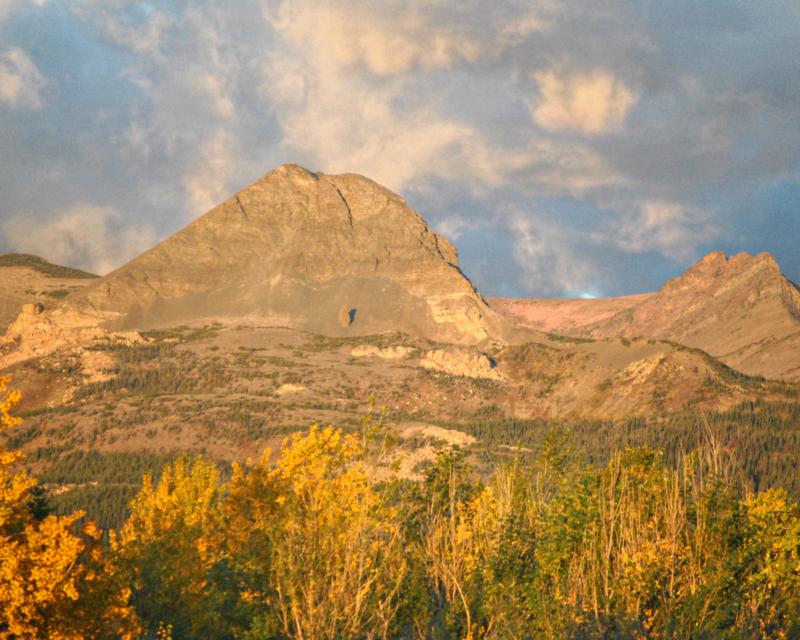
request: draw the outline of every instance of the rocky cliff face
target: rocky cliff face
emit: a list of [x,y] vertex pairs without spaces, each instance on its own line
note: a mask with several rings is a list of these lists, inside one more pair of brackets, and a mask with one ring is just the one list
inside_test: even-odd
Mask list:
[[[65,305],[81,314],[92,315],[107,329],[144,329],[206,320],[249,319],[265,324],[281,325],[332,335],[362,334],[396,330],[454,343],[478,343],[490,336],[502,323],[459,269],[456,250],[446,239],[430,230],[423,219],[398,196],[361,175],[331,176],[313,173],[292,164],[276,169],[140,257],[65,300]],[[342,309],[348,310],[349,322],[343,322]]]
[[773,256],[764,252],[753,257],[745,253],[729,258],[722,253],[711,253],[682,275],[666,283],[659,294],[633,310],[632,318],[619,318],[592,328],[594,332],[604,335],[615,333],[664,337],[691,346],[701,348],[730,366],[751,375],[795,379],[800,377],[800,292],[782,273]]
[[421,355],[420,364],[422,368],[440,372],[455,376],[499,380],[503,379],[496,367],[495,361],[485,354],[473,349],[459,348],[448,348],[431,350]]

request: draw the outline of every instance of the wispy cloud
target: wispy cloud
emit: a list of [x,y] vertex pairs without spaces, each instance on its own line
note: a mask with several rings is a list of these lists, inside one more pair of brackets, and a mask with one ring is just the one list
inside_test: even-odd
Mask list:
[[15,11],[22,9],[28,6],[42,7],[45,4],[46,0],[0,0],[0,23],[8,17]]
[[42,106],[41,92],[46,83],[44,78],[35,64],[27,54],[21,48],[13,48],[0,54],[0,104],[5,104],[14,107],[38,109]]
[[380,4],[360,1],[316,3],[305,0],[293,0],[279,3],[273,10],[265,9],[265,15],[275,29],[291,40],[314,49],[317,55],[326,58],[333,64],[347,66],[362,64],[372,73],[380,75],[395,75],[407,72],[413,67],[434,68],[448,67],[458,60],[474,61],[482,54],[483,44],[476,33],[471,33],[457,22],[440,23],[427,14],[425,10],[434,8],[434,4],[389,2]]
[[650,200],[638,204],[633,210],[622,216],[622,221],[612,234],[606,234],[603,240],[615,244],[625,251],[640,253],[651,251],[658,251],[677,260],[686,261],[696,257],[696,249],[719,231],[710,220],[711,216],[709,212],[697,207],[686,206],[679,203],[655,200]]
[[107,273],[151,246],[155,241],[153,230],[146,226],[122,226],[120,213],[112,209],[84,204],[76,204],[46,216],[27,214],[16,215],[4,221],[0,226],[8,247],[15,251],[40,255],[53,262],[83,268],[99,274]]
[[591,265],[579,256],[575,247],[576,238],[541,215],[518,212],[512,215],[509,221],[509,225],[514,235],[514,257],[522,272],[525,285],[532,291],[538,292],[542,295],[556,295],[579,296],[594,288]]

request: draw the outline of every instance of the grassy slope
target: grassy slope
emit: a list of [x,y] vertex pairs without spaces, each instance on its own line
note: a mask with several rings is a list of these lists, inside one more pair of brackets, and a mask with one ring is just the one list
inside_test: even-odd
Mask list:
[[75,268],[57,265],[51,263],[37,256],[29,254],[8,253],[4,254],[0,254],[0,267],[27,267],[35,270],[47,276],[57,278],[80,279],[86,279],[97,278],[98,276]]

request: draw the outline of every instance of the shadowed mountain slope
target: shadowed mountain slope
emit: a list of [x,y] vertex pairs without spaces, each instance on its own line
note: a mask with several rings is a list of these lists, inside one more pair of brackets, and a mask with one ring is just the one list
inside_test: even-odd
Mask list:
[[66,309],[97,317],[104,327],[112,329],[148,329],[206,320],[242,319],[312,331],[329,335],[364,334],[396,330],[454,343],[479,343],[491,335],[505,321],[494,313],[460,270],[456,250],[446,239],[430,230],[422,218],[397,195],[362,176],[351,174],[332,176],[312,173],[295,165],[282,165],[154,248],[64,301]]
[[763,253],[753,256],[744,253],[728,259],[724,253],[716,252],[708,255],[682,275],[667,282],[658,293],[598,300],[523,300],[497,299],[492,301],[493,307],[532,327],[572,335],[598,337],[642,337],[666,339],[702,349],[731,367],[748,374],[793,380],[800,379],[800,290],[782,274],[773,256]]

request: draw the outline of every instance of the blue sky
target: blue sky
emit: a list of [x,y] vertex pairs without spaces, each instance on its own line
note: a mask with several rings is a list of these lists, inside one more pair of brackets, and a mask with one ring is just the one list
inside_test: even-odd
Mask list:
[[711,250],[773,252],[789,277],[800,281],[800,7],[796,1],[561,2],[554,0],[277,0],[132,2],[127,0],[0,0],[0,250],[35,252],[51,260],[104,273],[125,262],[282,162],[296,162],[313,170],[362,173],[402,194],[431,224],[458,245],[464,271],[489,295],[612,295],[653,290]]

